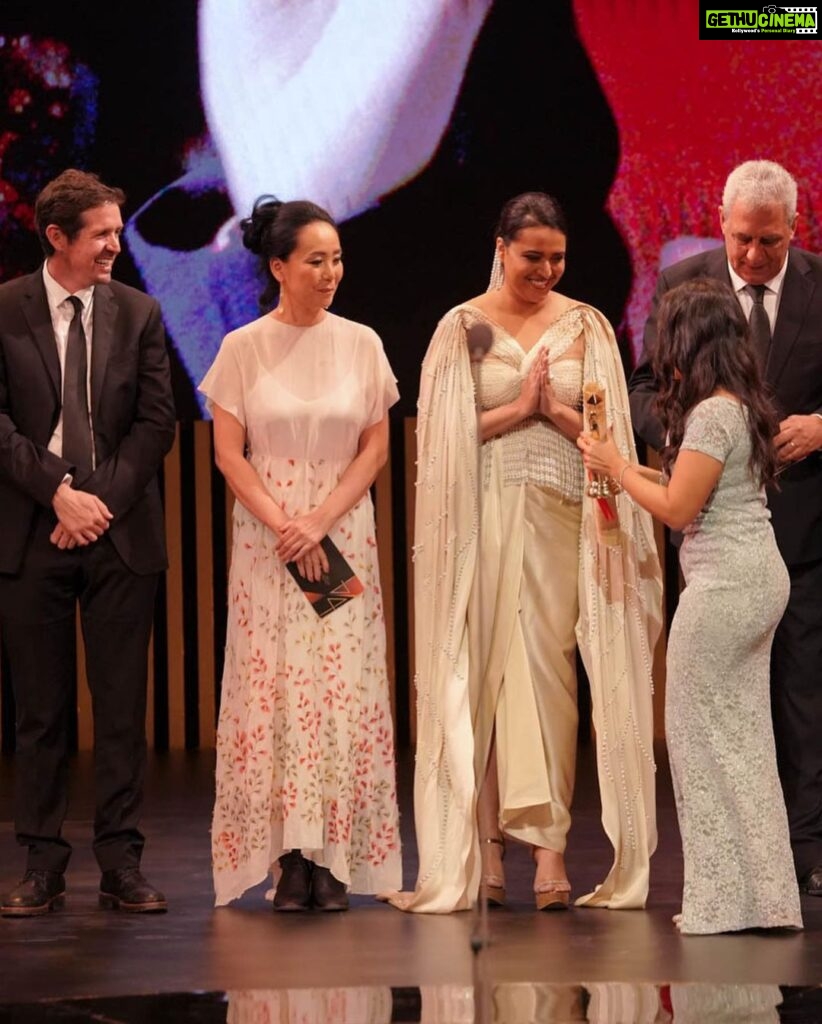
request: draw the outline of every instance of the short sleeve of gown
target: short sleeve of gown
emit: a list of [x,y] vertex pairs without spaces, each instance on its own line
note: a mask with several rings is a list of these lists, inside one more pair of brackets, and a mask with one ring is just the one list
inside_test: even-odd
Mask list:
[[241,347],[237,333],[233,332],[225,337],[211,366],[197,389],[206,396],[208,409],[213,415],[213,405],[217,405],[234,416],[244,427],[246,426],[244,381],[240,357]]
[[369,358],[363,361],[366,367],[366,378],[364,382],[366,415],[365,426],[370,427],[382,420],[389,408],[399,400],[399,394],[395,376],[387,358],[380,338],[372,329],[365,328],[366,340],[369,350]]
[[680,449],[700,452],[709,456],[724,464],[737,439],[740,421],[735,414],[734,406],[725,399],[708,399],[695,407],[689,415]]

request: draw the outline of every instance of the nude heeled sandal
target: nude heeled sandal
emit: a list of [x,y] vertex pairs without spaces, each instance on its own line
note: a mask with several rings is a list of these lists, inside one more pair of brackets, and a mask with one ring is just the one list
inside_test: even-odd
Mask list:
[[537,911],[551,911],[568,909],[570,901],[570,894],[571,890],[570,883],[564,880],[547,880],[539,884],[539,888],[535,890],[535,902]]
[[[489,906],[503,907],[505,903],[505,893],[504,882],[501,876],[491,875],[482,875],[480,883],[479,898],[486,901]],[[505,846],[504,839],[496,837],[480,839],[481,843],[498,845],[502,848],[501,859],[505,857]]]
[[[548,911],[565,910],[569,908],[571,887],[567,879],[547,879],[534,884],[535,903],[537,911]],[[536,864],[536,847],[532,851],[533,860]]]

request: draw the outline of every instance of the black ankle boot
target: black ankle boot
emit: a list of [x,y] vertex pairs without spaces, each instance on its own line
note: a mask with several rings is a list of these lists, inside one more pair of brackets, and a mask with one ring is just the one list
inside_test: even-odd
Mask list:
[[311,884],[313,904],[318,910],[327,911],[343,911],[348,909],[349,903],[345,884],[335,878],[327,868],[321,867],[315,865],[312,874]]
[[278,911],[300,911],[309,909],[311,904],[311,863],[304,858],[299,850],[293,850],[279,857],[279,862],[282,872],[273,901],[273,910]]

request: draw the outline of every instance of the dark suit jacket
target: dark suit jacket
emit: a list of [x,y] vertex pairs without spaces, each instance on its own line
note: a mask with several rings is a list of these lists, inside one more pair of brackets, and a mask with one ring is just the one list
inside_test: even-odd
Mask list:
[[[136,289],[115,282],[95,286],[91,367],[91,403],[96,459],[96,470],[85,480],[75,480],[75,486],[101,497],[114,516],[107,534],[121,558],[134,573],[143,574],[160,571],[167,567],[163,515],[157,479],[158,470],[174,439],[175,418],[164,329],[157,302]],[[50,508],[55,489],[74,466],[46,449],[61,408],[61,381],[59,361],[41,269],[32,274],[0,285],[0,573],[18,572],[38,507]]]
[[[797,248],[791,248],[765,375],[771,388],[780,420],[790,415],[822,412],[822,258]],[[770,489],[768,496],[776,538],[786,564],[795,565],[822,558],[822,454],[818,451],[779,476],[780,490]],[[687,280],[699,277],[715,278],[730,284],[725,248],[721,247],[680,261],[668,268],[660,275],[650,315],[645,328],[643,360],[634,372],[629,383],[631,410],[634,428],[638,435],[655,449],[663,445],[661,426],[653,409],[656,386],[648,358],[656,344],[656,319],[658,303],[663,293]]]

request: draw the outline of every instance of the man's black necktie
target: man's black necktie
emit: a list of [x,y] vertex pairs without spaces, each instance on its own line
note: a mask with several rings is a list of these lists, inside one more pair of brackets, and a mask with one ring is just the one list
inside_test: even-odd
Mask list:
[[769,318],[764,306],[764,294],[766,289],[765,285],[754,285],[748,284],[744,288],[753,301],[749,322],[754,347],[759,357],[760,367],[764,368],[766,364],[771,341],[771,331]]
[[88,403],[87,382],[88,370],[86,340],[82,322],[82,301],[76,296],[69,296],[68,301],[74,306],[74,315],[69,327],[65,360],[63,383],[62,432],[63,458],[74,465],[76,478],[83,479],[90,475],[93,469],[93,450]]

